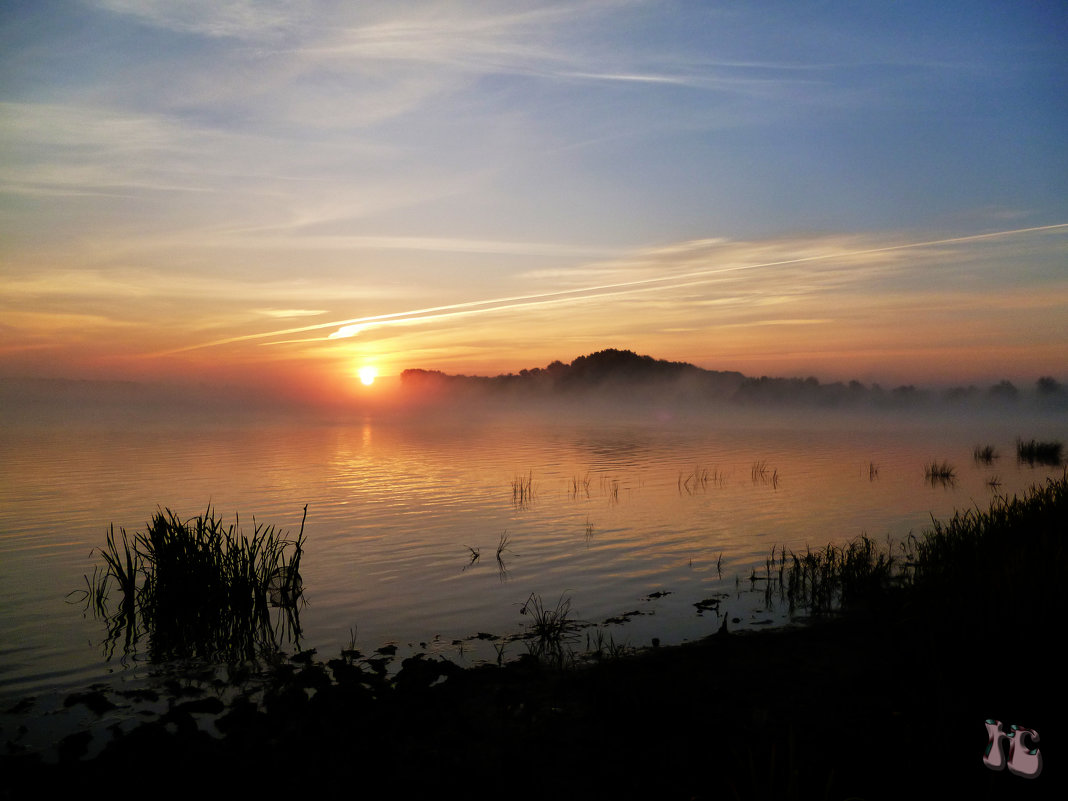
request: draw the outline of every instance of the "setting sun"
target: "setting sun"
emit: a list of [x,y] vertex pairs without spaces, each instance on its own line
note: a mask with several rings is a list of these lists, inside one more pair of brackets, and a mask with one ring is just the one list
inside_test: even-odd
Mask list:
[[378,374],[377,368],[370,366],[361,367],[357,372],[358,376],[362,384],[369,386],[373,384]]

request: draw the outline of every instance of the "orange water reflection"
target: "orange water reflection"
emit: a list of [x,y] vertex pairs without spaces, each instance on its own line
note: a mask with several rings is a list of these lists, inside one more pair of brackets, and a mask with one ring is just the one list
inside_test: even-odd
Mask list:
[[[1064,432],[970,423],[931,426],[902,424],[886,431],[844,422],[816,426],[653,422],[644,425],[521,420],[466,420],[453,417],[414,424],[365,420],[343,425],[294,425],[3,432],[4,461],[0,469],[0,552],[6,576],[0,624],[6,641],[19,641],[21,663],[8,666],[8,686],[31,690],[38,675],[80,681],[101,670],[98,654],[84,644],[100,634],[62,601],[91,569],[90,550],[102,544],[106,526],[141,529],[158,503],[186,516],[200,514],[210,502],[221,517],[267,522],[295,531],[308,504],[307,543],[302,569],[308,606],[301,614],[305,646],[329,655],[346,646],[354,630],[364,651],[390,641],[468,661],[497,658],[491,645],[468,639],[479,632],[509,634],[521,629],[521,603],[534,591],[549,600],[569,594],[575,615],[596,623],[626,612],[641,612],[612,634],[618,642],[680,641],[715,631],[721,619],[713,610],[699,615],[694,604],[717,593],[729,594],[720,610],[745,626],[785,618],[786,609],[765,607],[762,592],[746,580],[775,546],[798,550],[867,535],[900,538],[959,508],[987,505],[993,473],[1009,494],[1060,470],[1017,465],[1009,455],[992,465],[976,464],[970,456],[976,443],[987,442],[1010,455],[1015,435],[1064,436]],[[957,467],[957,482],[936,487],[924,480],[924,463],[947,459]],[[516,502],[516,481],[529,482],[529,493]],[[522,643],[509,643],[506,657],[521,652]]]

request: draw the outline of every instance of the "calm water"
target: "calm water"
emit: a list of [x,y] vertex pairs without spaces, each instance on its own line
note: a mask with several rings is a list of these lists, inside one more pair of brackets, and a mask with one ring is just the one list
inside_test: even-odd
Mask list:
[[[359,421],[345,424],[139,425],[133,431],[114,425],[8,426],[0,431],[0,696],[6,699],[76,687],[147,670],[141,661],[102,657],[103,625],[66,599],[93,569],[92,549],[102,545],[108,525],[140,531],[158,505],[192,517],[211,504],[222,518],[272,523],[295,534],[307,503],[301,646],[330,659],[351,642],[366,652],[387,643],[444,654],[462,664],[497,659],[492,646],[472,637],[481,631],[505,636],[522,630],[521,604],[534,591],[550,604],[566,592],[576,616],[594,622],[638,610],[629,623],[607,628],[617,643],[677,642],[713,633],[722,621],[715,613],[698,614],[693,604],[717,592],[729,592],[724,608],[740,627],[785,621],[785,609],[768,609],[744,579],[776,544],[796,549],[846,541],[858,535],[902,537],[957,509],[988,504],[995,474],[1004,493],[1018,493],[1062,469],[1016,465],[1015,438],[1068,438],[1068,426],[1061,420],[920,422],[808,417],[791,421],[655,420],[574,424],[499,418],[476,424]],[[933,486],[924,479],[924,464],[946,460],[958,468],[956,484]],[[974,464],[971,451],[976,444],[994,444],[1002,457],[991,466]],[[512,482],[532,476],[534,495],[529,503],[515,503]],[[505,532],[509,543],[499,564],[494,553]],[[510,642],[504,657],[521,654],[523,642]],[[697,470],[706,481],[686,481]],[[482,555],[471,564],[471,547]]]

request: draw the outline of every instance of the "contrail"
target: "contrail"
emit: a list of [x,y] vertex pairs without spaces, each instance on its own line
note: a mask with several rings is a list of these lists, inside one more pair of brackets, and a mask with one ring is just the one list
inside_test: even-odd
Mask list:
[[730,272],[820,261],[836,258],[877,254],[940,245],[951,244],[1067,228],[1068,223],[1056,224],[931,240],[843,252],[830,253],[765,262],[706,269],[680,274],[541,293],[472,301],[378,315],[374,315],[232,337],[170,350],[156,355],[170,355],[224,345],[333,328],[354,327],[365,325],[416,322],[577,300],[655,289],[665,284],[682,287],[701,283],[703,279]]

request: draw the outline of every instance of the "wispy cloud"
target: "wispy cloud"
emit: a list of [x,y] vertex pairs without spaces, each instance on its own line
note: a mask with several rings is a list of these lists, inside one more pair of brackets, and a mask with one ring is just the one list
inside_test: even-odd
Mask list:
[[114,13],[131,16],[148,25],[173,31],[207,36],[257,40],[274,35],[279,35],[308,19],[309,4],[266,0],[231,0],[225,3],[218,3],[211,0],[91,0],[97,5]]
[[[855,237],[840,242],[826,237],[798,242],[743,243],[733,248],[719,240],[668,246],[663,255],[685,257],[665,274],[577,288],[472,301],[248,334],[181,348],[175,353],[257,340],[267,340],[334,328],[325,339],[333,340],[357,336],[369,329],[393,325],[427,324],[446,319],[524,310],[550,305],[585,303],[615,296],[696,288],[754,271],[764,274],[764,280],[746,289],[743,301],[765,306],[791,301],[798,297],[864,284],[869,292],[873,275],[884,280],[889,273],[903,268],[899,257],[910,251],[976,243],[1003,238],[1068,230],[1067,223],[1054,225],[895,244],[859,247]],[[776,318],[774,324],[810,324],[825,318]],[[655,261],[656,251],[642,253],[643,262]],[[784,282],[783,268],[795,269]],[[779,257],[765,259],[772,252]],[[321,336],[306,341],[321,341]],[[766,318],[758,324],[770,324]],[[663,274],[664,261],[659,264]]]
[[[312,250],[361,251],[409,251],[435,253],[489,254],[519,256],[558,256],[574,258],[601,256],[614,252],[616,248],[571,245],[558,243],[491,240],[456,237],[321,235],[314,234],[285,236],[262,232],[255,236],[254,241],[259,246],[279,246]],[[252,237],[242,238],[239,232],[221,232],[216,241],[219,246],[239,247],[248,246],[253,241]]]
[[[647,3],[611,1],[502,7],[460,2],[447,4],[240,2],[219,4],[202,0],[98,0],[94,5],[119,19],[182,35],[158,52],[150,49],[133,54],[139,80],[105,79],[82,87],[74,74],[71,90],[45,93],[41,102],[9,102],[0,109],[0,190],[22,197],[142,198],[148,193],[169,195],[167,213],[172,220],[218,219],[223,208],[234,223],[254,228],[343,224],[483,191],[525,159],[553,160],[571,150],[609,141],[655,139],[681,132],[754,123],[794,113],[799,105],[826,103],[837,92],[834,60],[727,58],[728,44],[702,31],[702,44],[679,48],[620,34],[617,15],[663,13]],[[653,91],[685,88],[741,95],[743,99],[710,103],[647,103],[598,88],[615,84]],[[485,80],[507,76],[533,79],[547,88],[520,96],[511,85],[486,93]],[[210,40],[182,57],[192,35]]]
[[254,309],[256,313],[267,317],[283,319],[320,316],[329,312],[327,310],[305,309]]

